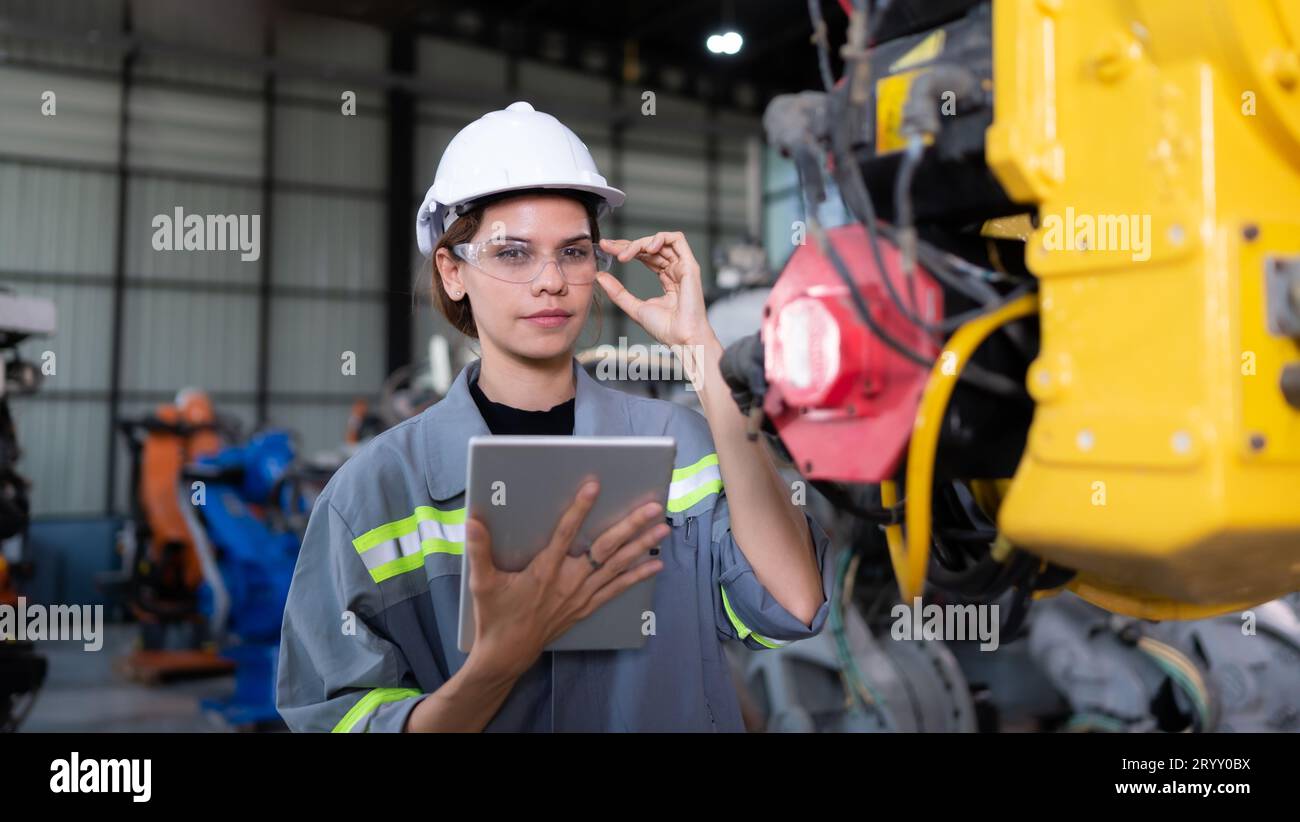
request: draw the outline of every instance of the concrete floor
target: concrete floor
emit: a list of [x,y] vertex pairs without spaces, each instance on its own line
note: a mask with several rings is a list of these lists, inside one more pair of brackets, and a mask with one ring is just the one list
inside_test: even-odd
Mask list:
[[113,670],[115,663],[134,649],[139,626],[112,624],[104,626],[104,645],[98,652],[87,652],[78,642],[40,642],[36,649],[50,661],[46,680],[29,715],[20,730],[26,732],[228,732],[234,730],[219,715],[201,710],[200,700],[228,696],[234,691],[234,676],[147,686],[130,680]]

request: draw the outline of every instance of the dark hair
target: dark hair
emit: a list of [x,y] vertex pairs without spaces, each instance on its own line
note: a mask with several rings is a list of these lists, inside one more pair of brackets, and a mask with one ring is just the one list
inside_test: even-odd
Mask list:
[[[488,206],[501,201],[521,196],[552,195],[565,196],[582,204],[587,212],[593,243],[599,243],[600,238],[597,217],[600,198],[592,193],[566,189],[533,188],[504,192],[486,197],[474,203],[470,209],[456,220],[440,238],[431,256],[432,289],[431,294],[432,302],[452,326],[470,338],[477,339],[478,334],[468,295],[460,300],[453,300],[447,295],[437,268],[437,249],[446,248],[455,258],[454,245],[470,241],[480,228],[484,212]],[[598,300],[599,289],[593,289],[593,297]]]

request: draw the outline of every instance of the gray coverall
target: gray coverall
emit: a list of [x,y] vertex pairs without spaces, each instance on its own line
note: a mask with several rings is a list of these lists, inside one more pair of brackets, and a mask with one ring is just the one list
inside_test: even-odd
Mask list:
[[[481,364],[475,361],[462,370],[444,400],[376,437],[341,466],[314,505],[296,566],[284,616],[277,680],[277,708],[293,731],[401,731],[413,706],[455,674],[467,657],[457,649],[459,586],[463,557],[467,447],[470,436],[490,435],[467,387]],[[575,436],[672,436],[678,450],[665,515],[673,530],[660,544],[663,566],[654,583],[655,633],[636,650],[547,652],[519,679],[486,731],[740,731],[744,728],[722,641],[739,639],[752,649],[772,648],[819,633],[830,607],[825,600],[809,626],[797,620],[762,586],[733,535],[726,496],[707,421],[698,412],[673,403],[638,397],[601,385],[575,361]],[[829,539],[820,525],[807,516],[823,581]]]

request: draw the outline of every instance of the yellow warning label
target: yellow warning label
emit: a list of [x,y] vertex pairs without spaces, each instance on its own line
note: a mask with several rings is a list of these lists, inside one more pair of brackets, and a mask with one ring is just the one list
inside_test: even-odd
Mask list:
[[941,29],[934,32],[923,39],[915,46],[891,64],[888,69],[890,73],[915,66],[933,59],[942,53],[945,44],[946,32]]
[[[901,131],[903,110],[913,81],[920,71],[910,71],[883,77],[875,83],[876,101],[876,154],[881,155],[901,150],[906,147],[906,140]],[[926,134],[926,144],[932,143],[932,138]]]

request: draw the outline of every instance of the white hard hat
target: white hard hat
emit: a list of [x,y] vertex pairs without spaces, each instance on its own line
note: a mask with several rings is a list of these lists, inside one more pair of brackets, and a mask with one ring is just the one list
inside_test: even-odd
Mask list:
[[433,184],[429,189],[417,215],[416,235],[423,255],[430,256],[440,237],[460,215],[459,208],[485,196],[508,191],[536,188],[569,189],[594,193],[601,201],[597,216],[602,216],[625,202],[625,193],[608,185],[606,179],[600,175],[587,147],[575,133],[550,114],[535,111],[529,103],[520,100],[499,111],[493,111],[464,127],[449,143],[439,163]]

